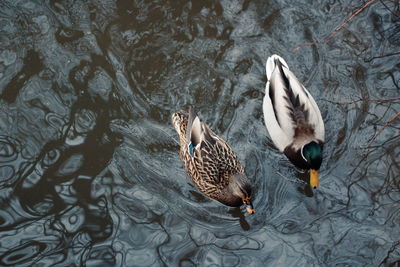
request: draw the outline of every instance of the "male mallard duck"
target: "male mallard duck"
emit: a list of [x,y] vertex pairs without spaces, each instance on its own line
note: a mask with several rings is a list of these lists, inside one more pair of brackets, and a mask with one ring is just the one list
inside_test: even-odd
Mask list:
[[319,185],[318,176],[318,171],[322,162],[322,152],[324,141],[324,125],[320,111],[315,101],[311,95],[290,70],[284,59],[277,55],[274,55],[268,58],[266,65],[266,73],[268,81],[266,85],[266,91],[263,103],[263,108],[265,123],[270,136],[276,147],[287,156],[290,161],[296,166],[302,169],[310,170],[310,186],[315,188]]
[[214,133],[205,123],[201,121],[191,107],[189,113],[182,111],[174,113],[172,117],[172,122],[180,138],[180,157],[184,164],[188,175],[200,191],[209,197],[229,206],[240,206],[244,203],[247,211],[252,215],[255,211],[251,202],[252,190],[249,181],[244,172],[244,169],[230,146],[221,138]]

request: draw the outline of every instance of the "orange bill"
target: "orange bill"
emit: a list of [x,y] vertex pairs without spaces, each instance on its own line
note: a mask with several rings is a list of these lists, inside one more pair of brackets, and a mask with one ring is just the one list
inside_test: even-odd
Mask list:
[[253,206],[250,198],[248,197],[244,197],[243,199],[243,203],[245,206],[248,213],[253,214],[256,212],[256,211]]
[[246,207],[247,212],[250,214],[253,214],[257,211],[253,208]]

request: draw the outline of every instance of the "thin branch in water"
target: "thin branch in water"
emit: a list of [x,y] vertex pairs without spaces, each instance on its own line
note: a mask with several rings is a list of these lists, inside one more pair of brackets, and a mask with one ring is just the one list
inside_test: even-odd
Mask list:
[[[381,3],[393,16],[398,17],[400,17],[388,7],[383,0],[380,0]],[[392,2],[396,5],[396,4],[398,5],[399,3]]]
[[357,16],[361,13],[367,8],[374,3],[378,1],[379,0],[370,0],[367,2],[361,7],[357,10],[349,17],[342,23],[335,28],[330,34],[321,40],[313,41],[315,42],[305,43],[293,49],[292,52],[298,52],[301,48],[310,46],[324,43],[335,37],[338,32],[348,24]]
[[323,100],[334,104],[343,105],[353,104],[359,102],[379,102],[383,103],[397,101],[395,100],[400,100],[400,97],[396,97],[398,98],[384,99],[360,99],[352,101],[346,102],[336,102],[325,99],[323,99]]
[[306,182],[301,180],[297,178],[292,179],[288,178],[282,174],[278,171],[276,171],[276,173],[286,180],[290,182],[292,182],[302,184],[306,184],[304,185],[308,184]]
[[364,61],[369,62],[370,62],[374,60],[375,59],[377,59],[387,57],[396,55],[400,55],[400,51],[398,52],[396,52],[387,54],[380,56],[373,57]]
[[[359,102],[390,102],[398,100],[400,100],[400,97],[396,97],[398,98],[384,99],[359,99],[354,101],[346,102],[334,102],[329,100],[323,99],[326,101],[335,104],[342,105],[353,104]],[[400,116],[400,112],[398,112],[384,124],[384,125],[374,136],[369,143],[367,147],[367,148],[371,148],[371,145],[375,140],[383,131],[386,128],[398,117]]]
[[368,145],[369,148],[370,146],[375,140],[382,132],[382,131],[390,125],[394,120],[400,116],[400,112],[397,113],[385,123],[383,127],[379,130],[371,140]]

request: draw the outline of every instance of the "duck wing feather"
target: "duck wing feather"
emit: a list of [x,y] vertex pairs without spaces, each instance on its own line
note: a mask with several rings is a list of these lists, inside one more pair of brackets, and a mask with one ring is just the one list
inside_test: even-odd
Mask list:
[[197,169],[201,177],[203,183],[207,183],[208,190],[214,190],[216,186],[223,187],[227,186],[231,175],[238,172],[244,172],[243,168],[232,149],[225,141],[214,133],[205,123],[201,122],[192,109],[190,110],[188,123],[189,153],[192,148],[192,152],[191,154]]
[[276,54],[267,59],[266,70],[268,81],[266,85],[266,92],[263,105],[265,123],[272,140],[280,151],[284,151],[285,147],[291,144],[294,140],[297,126],[306,126],[313,128],[314,137],[323,141],[324,139],[324,126],[320,112],[312,96],[289,69],[285,61]]

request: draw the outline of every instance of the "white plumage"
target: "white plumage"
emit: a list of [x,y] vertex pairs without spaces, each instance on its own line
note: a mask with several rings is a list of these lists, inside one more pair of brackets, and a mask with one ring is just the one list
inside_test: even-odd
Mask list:
[[289,69],[288,65],[284,59],[277,55],[273,55],[266,61],[266,74],[268,80],[266,84],[265,95],[263,103],[264,120],[269,134],[273,142],[278,149],[286,155],[293,164],[300,168],[310,170],[311,175],[309,184],[315,188],[318,184],[318,170],[322,161],[322,151],[325,132],[323,120],[319,109],[315,101],[312,96]]
[[[320,111],[314,99],[308,91],[298,80],[290,70],[285,60],[277,55],[273,55],[268,58],[266,65],[266,73],[268,81],[266,85],[264,101],[263,102],[263,108],[265,123],[272,140],[278,149],[283,152],[286,147],[291,144],[294,140],[295,129],[297,124],[293,119],[290,113],[287,103],[288,94],[287,90],[291,90],[296,97],[299,96],[300,105],[304,105],[304,111],[307,111],[309,118],[305,121],[315,128],[314,136],[309,138],[303,138],[304,142],[300,142],[303,144],[310,139],[318,139],[324,143],[324,125]],[[286,77],[290,84],[290,88],[285,88],[286,86],[284,79]],[[281,71],[277,65],[277,64],[278,60],[282,65]],[[269,94],[272,93],[274,98],[274,104]],[[269,91],[273,88],[273,92]]]

